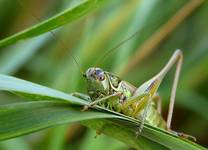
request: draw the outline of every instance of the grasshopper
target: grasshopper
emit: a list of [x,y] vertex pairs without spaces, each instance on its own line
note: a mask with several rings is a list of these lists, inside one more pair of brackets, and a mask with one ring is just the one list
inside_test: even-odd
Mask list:
[[[185,138],[189,138],[195,141],[195,137],[182,133],[176,132],[171,129],[171,123],[175,101],[176,91],[183,60],[183,55],[181,50],[176,50],[171,57],[168,62],[161,71],[149,80],[142,84],[138,88],[126,81],[121,80],[119,77],[109,72],[105,71],[100,68],[94,67],[89,68],[83,75],[86,80],[87,84],[87,95],[80,93],[73,93],[73,95],[90,101],[90,105],[83,107],[86,111],[89,107],[93,107],[94,105],[98,105],[106,108],[140,120],[141,122],[139,129],[136,133],[138,135],[142,130],[145,122],[157,127],[161,128],[177,135]],[[176,64],[176,70],[173,84],[171,92],[167,121],[165,121],[161,115],[162,108],[161,107],[161,98],[157,92],[158,89],[164,77],[174,64]],[[156,109],[155,104],[157,107]]]
[[[94,67],[89,68],[82,76],[86,79],[87,85],[87,95],[80,93],[73,93],[72,95],[89,101],[90,104],[84,107],[83,110],[86,110],[94,105],[98,105],[106,108],[140,120],[141,122],[139,129],[136,133],[137,134],[142,131],[145,122],[168,131],[174,134],[185,138],[189,138],[196,141],[195,137],[182,133],[176,132],[171,129],[171,124],[174,106],[177,86],[182,65],[183,59],[183,55],[181,50],[176,50],[171,57],[168,62],[161,71],[149,80],[142,84],[138,88],[126,81],[121,80],[119,77],[109,72],[105,71],[100,68]],[[176,70],[173,84],[171,92],[167,121],[165,121],[161,115],[162,107],[162,100],[157,91],[163,79],[175,63],[176,65]],[[138,32],[138,31],[114,47],[117,48],[135,36]],[[78,62],[72,54],[71,56],[78,67],[82,73],[82,71]],[[35,14],[31,14],[36,20],[41,21]],[[49,31],[54,38],[56,37],[53,31]],[[59,43],[62,48],[65,48],[62,41]],[[23,4],[18,0],[22,7],[25,8]],[[157,107],[156,109],[155,104]]]

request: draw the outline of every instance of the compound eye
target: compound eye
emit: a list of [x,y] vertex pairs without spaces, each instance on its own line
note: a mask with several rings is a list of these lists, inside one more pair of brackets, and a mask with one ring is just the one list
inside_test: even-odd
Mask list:
[[98,80],[99,79],[101,81],[103,81],[105,78],[104,71],[103,71],[99,69],[100,70],[95,70],[95,74]]
[[102,73],[103,71],[99,69],[96,69],[95,72],[96,75],[98,75]]

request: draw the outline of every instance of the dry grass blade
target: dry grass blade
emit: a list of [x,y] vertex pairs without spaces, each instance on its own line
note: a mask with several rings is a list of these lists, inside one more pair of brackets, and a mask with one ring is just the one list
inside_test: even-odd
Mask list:
[[130,60],[129,63],[126,64],[124,68],[121,72],[120,75],[123,76],[125,75],[138,64],[142,60],[146,57],[153,52],[154,48],[170,34],[180,23],[184,20],[195,10],[205,1],[203,0],[192,0],[189,2],[184,6],[163,25],[145,42],[141,45],[137,51]]

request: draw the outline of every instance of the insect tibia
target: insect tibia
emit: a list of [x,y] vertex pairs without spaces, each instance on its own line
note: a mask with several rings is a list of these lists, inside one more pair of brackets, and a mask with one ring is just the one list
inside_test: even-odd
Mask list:
[[161,80],[164,78],[167,73],[172,67],[176,62],[178,66],[179,63],[179,65],[182,64],[183,58],[183,54],[181,50],[179,49],[177,49],[173,54],[171,58],[170,58],[168,62],[164,67],[155,77]]
[[[167,73],[172,67],[176,62],[177,64],[176,75],[177,77],[180,72],[181,64],[182,66],[183,55],[181,50],[176,50],[173,54],[169,61],[168,62],[162,70],[156,75],[152,78],[141,85],[136,91],[137,94],[141,94],[145,92],[149,92],[152,97],[155,93],[156,93],[158,88],[160,85],[160,84]],[[178,77],[175,79],[178,80]]]
[[167,120],[167,128],[170,129],[171,127],[171,123],[174,106],[176,93],[176,91],[177,87],[179,78],[180,72],[182,66],[183,60],[183,55],[181,50],[176,50],[168,62],[162,70],[155,76],[158,80],[162,81],[162,80],[170,69],[171,69],[174,64],[176,63],[176,68],[173,84],[171,92],[169,108]]

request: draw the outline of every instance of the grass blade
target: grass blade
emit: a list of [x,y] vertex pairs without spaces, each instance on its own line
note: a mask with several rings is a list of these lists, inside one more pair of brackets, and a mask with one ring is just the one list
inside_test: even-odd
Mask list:
[[30,82],[13,77],[5,75],[1,75],[0,73],[0,90],[2,90],[16,93],[24,97],[26,97],[37,100],[44,100],[42,99],[50,100],[48,99],[52,100],[56,99],[57,100],[62,100],[77,104],[87,104],[87,102],[78,98],[74,97],[70,95],[57,90],[53,89],[43,86]]
[[83,120],[98,118],[116,117],[119,118],[119,117],[114,115],[101,113],[102,112],[81,112],[81,107],[70,106],[68,103],[64,103],[49,101],[36,102],[38,101],[34,102],[28,102],[13,104],[5,105],[1,105],[0,108],[0,140],[6,139],[26,134],[40,130],[49,127],[56,125],[72,122]]
[[13,35],[0,41],[0,47],[6,46],[10,44],[14,43],[22,39],[25,39],[33,37],[44,33],[59,27],[65,24],[73,21],[79,18],[87,13],[91,10],[96,7],[101,0],[85,0],[75,6],[64,11],[34,26],[23,31]]
[[[113,120],[109,121],[109,119],[107,120],[102,120],[98,120],[84,121],[83,124],[91,128],[93,128],[105,134],[120,140],[129,145],[137,149],[165,149],[165,147],[169,149],[176,150],[181,150],[179,149],[188,150],[201,150],[206,149],[199,145],[187,140],[176,137],[170,134],[168,134],[164,132],[157,128],[150,126],[146,124],[143,130],[138,138],[136,138],[135,133],[136,130],[138,130],[138,126],[135,126],[135,124],[130,122],[127,122],[123,120]],[[160,146],[156,145],[153,144],[155,143],[149,143],[146,141],[153,141],[160,144]],[[154,148],[151,147],[153,146]]]
[[[98,110],[90,109],[90,111],[80,112],[82,106],[75,105],[71,105],[63,101],[49,101],[43,100],[41,101],[29,102],[23,103],[4,105],[0,105],[0,140],[14,137],[26,134],[57,125],[71,122],[80,121],[85,125],[100,131],[108,135],[118,139],[137,149],[142,149],[146,148],[153,149],[164,149],[164,147],[171,149],[182,149],[186,150],[190,149],[195,150],[204,149],[204,148],[188,140],[177,137],[165,131],[147,124],[146,123],[140,137],[136,138],[135,133],[140,123],[139,120],[134,119],[124,115],[106,109],[98,106],[94,107]],[[13,77],[1,75],[0,78],[0,90],[4,90],[9,91],[18,92],[30,95],[35,95],[40,97],[38,98],[50,97],[58,99],[67,100],[74,103],[78,103],[84,105],[85,103],[79,99],[77,99],[74,97],[58,91],[26,81],[18,79]]]

